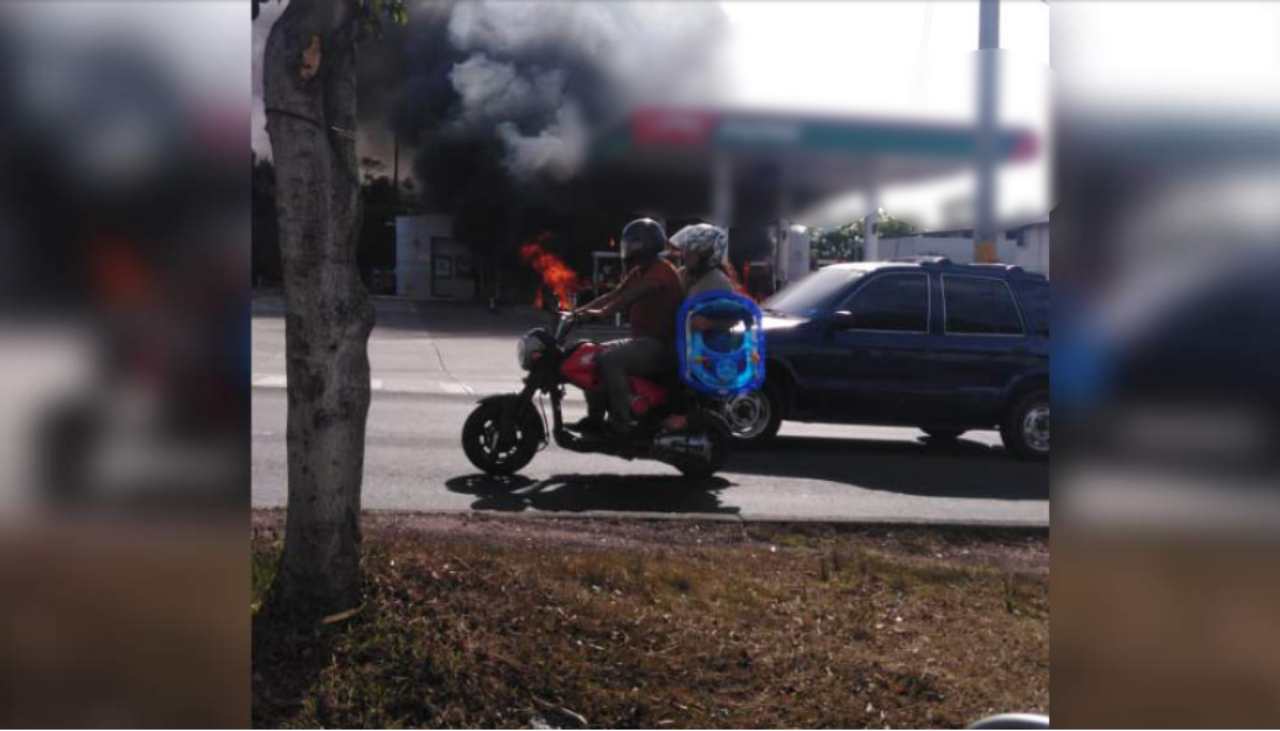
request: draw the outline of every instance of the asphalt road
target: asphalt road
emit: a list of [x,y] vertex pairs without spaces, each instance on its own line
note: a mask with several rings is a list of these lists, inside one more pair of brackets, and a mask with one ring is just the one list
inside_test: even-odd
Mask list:
[[[735,452],[723,472],[706,482],[691,484],[666,464],[568,452],[551,445],[517,476],[503,481],[478,474],[466,459],[459,444],[461,424],[480,395],[517,389],[520,376],[514,357],[515,337],[537,321],[537,314],[518,309],[496,316],[473,307],[382,302],[370,346],[374,392],[368,423],[363,501],[365,509],[626,514],[649,516],[691,516],[754,520],[877,521],[1048,526],[1049,519],[1049,472],[1046,465],[1019,462],[1006,455],[995,432],[970,432],[954,447],[930,446],[915,429],[787,424],[770,448]],[[283,325],[277,301],[258,298],[253,318],[253,505],[280,506],[286,499]],[[584,413],[580,398],[566,405],[570,420]]]

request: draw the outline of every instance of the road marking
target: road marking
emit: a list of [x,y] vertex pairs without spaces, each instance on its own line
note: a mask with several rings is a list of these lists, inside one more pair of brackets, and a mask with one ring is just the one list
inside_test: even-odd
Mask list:
[[[287,388],[287,376],[283,375],[265,375],[252,377],[252,385],[257,387],[278,388]],[[376,378],[371,378],[370,385],[372,390],[382,390],[384,387],[383,380]]]
[[[371,391],[385,391],[405,393],[438,394],[473,396],[479,392],[473,386],[459,381],[440,381],[410,382],[393,380],[390,384],[379,378],[370,378]],[[278,374],[262,374],[251,376],[251,382],[254,387],[281,389],[287,388],[287,376]],[[518,388],[518,383],[513,384],[505,381],[500,384],[488,383],[480,388],[486,392],[507,392]]]

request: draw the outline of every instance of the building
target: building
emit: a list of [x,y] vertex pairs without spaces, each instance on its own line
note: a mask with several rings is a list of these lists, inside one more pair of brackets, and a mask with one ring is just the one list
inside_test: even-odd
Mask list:
[[[922,233],[911,236],[879,239],[878,258],[886,260],[913,256],[941,255],[957,263],[972,263],[974,259],[973,229],[950,229]],[[1004,229],[996,243],[996,261],[1020,266],[1024,269],[1050,276],[1050,226],[1047,218]]]
[[[807,235],[794,227],[805,211],[841,195],[862,190],[866,197],[868,222],[878,208],[879,190],[886,186],[933,180],[975,166],[977,155],[977,132],[972,124],[867,116],[843,116],[727,109],[653,107],[637,109],[593,140],[590,164],[614,179],[634,181],[627,187],[636,191],[635,206],[664,212],[667,219],[696,218],[730,228],[730,254],[736,269],[767,267],[777,287],[810,268],[794,244]],[[1026,160],[1038,154],[1038,140],[1030,129],[1005,128],[996,137],[1001,161]],[[881,258],[872,235],[865,246],[871,258]]]
[[396,295],[407,298],[425,300],[429,299],[468,300],[475,298],[476,288],[470,248],[454,240],[452,216],[427,213],[423,215],[397,216],[395,220],[396,238]]

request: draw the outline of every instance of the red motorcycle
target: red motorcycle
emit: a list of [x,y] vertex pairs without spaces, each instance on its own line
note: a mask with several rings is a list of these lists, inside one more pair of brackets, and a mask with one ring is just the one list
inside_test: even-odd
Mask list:
[[631,411],[637,427],[626,434],[578,432],[566,426],[561,415],[566,383],[591,392],[604,388],[596,361],[602,346],[590,341],[569,342],[568,336],[579,321],[571,312],[559,312],[553,329],[535,328],[521,337],[516,351],[520,367],[528,372],[521,392],[483,398],[464,423],[462,438],[464,451],[474,466],[491,475],[508,475],[521,470],[548,441],[548,426],[542,413],[533,401],[541,393],[550,396],[552,411],[551,435],[560,447],[578,452],[607,454],[627,459],[654,459],[674,466],[688,477],[706,478],[721,468],[726,459],[731,436],[720,414],[721,404],[680,385],[674,367],[669,381],[631,377]]

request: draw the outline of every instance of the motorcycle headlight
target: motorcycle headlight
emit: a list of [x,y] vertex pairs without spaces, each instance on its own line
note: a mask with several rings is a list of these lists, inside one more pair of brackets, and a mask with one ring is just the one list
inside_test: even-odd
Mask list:
[[519,364],[522,369],[527,370],[531,369],[534,363],[546,347],[542,340],[532,334],[527,334],[521,337],[517,344],[517,359]]
[[519,366],[523,369],[528,370],[530,366],[528,358],[530,347],[530,338],[526,335],[519,339],[517,345],[517,359]]

